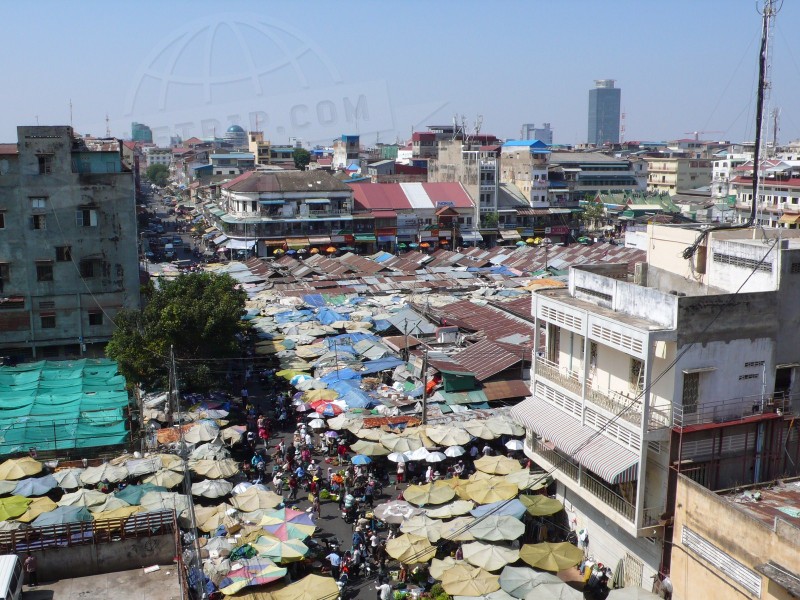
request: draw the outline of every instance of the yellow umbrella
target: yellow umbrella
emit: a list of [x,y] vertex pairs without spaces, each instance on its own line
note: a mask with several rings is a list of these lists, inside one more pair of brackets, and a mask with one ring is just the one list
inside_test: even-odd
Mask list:
[[0,464],[0,480],[19,480],[42,472],[42,463],[28,456],[20,458],[9,459]]
[[222,460],[194,460],[189,462],[189,469],[196,473],[210,479],[218,479],[231,477],[239,472],[238,463],[232,459],[224,459]]
[[525,530],[525,526],[523,522],[513,516],[505,515],[489,515],[481,518],[471,525],[470,530],[474,537],[481,540],[490,541],[505,541],[517,539],[523,535]]
[[495,439],[499,436],[487,426],[485,420],[476,420],[462,423],[461,426],[469,433],[473,436],[486,440],[491,440]]
[[461,565],[470,566],[464,560],[457,560],[447,555],[445,558],[441,560],[434,558],[431,562],[429,569],[429,574],[435,579],[440,580],[447,569],[457,565]]
[[518,495],[519,491],[517,485],[499,478],[495,481],[493,480],[475,481],[471,482],[464,487],[464,491],[468,497],[479,504],[486,504],[514,498]]
[[147,477],[142,481],[145,483],[151,483],[151,484],[164,487],[168,489],[175,487],[183,481],[184,477],[183,473],[168,469],[162,469]]
[[410,485],[403,493],[403,498],[408,502],[420,506],[431,504],[436,505],[445,503],[451,500],[455,495],[455,490],[445,481],[437,481],[432,483],[423,485]]
[[35,498],[28,506],[27,511],[18,517],[16,520],[22,522],[28,523],[32,521],[41,514],[49,512],[56,509],[57,503],[45,496],[43,497]]
[[[355,433],[356,436],[363,440],[366,440],[374,442],[379,442],[380,440],[386,433],[379,429],[360,428]],[[331,420],[328,421],[329,427]]]
[[433,543],[437,542],[441,537],[443,522],[439,520],[430,518],[424,515],[417,515],[405,520],[404,520],[400,527],[401,532],[426,538]]
[[459,564],[445,570],[442,575],[441,584],[444,589],[449,595],[468,596],[481,596],[489,594],[500,589],[499,576],[477,567],[472,567],[467,564]]
[[540,472],[531,473],[524,469],[509,474],[505,476],[506,480],[516,484],[520,490],[536,491],[548,486],[552,481],[552,477],[546,473]]
[[32,501],[32,499],[20,496],[12,496],[0,499],[0,521],[4,521],[16,518],[24,514],[27,510]]
[[475,507],[473,502],[465,500],[457,500],[453,502],[433,509],[428,509],[424,512],[431,518],[445,519],[466,514]]
[[564,507],[560,501],[543,495],[520,495],[519,500],[525,505],[527,512],[533,516],[551,516],[561,511]]
[[198,527],[201,531],[209,533],[215,531],[222,524],[227,521],[233,523],[227,515],[227,511],[234,509],[231,505],[224,503],[215,506],[207,507],[195,505],[195,519]]
[[112,510],[100,512],[97,512],[92,515],[95,521],[127,518],[134,514],[141,512],[143,510],[141,506],[125,506]]
[[318,389],[306,391],[303,396],[304,402],[310,402],[318,400],[324,400],[328,401],[335,400],[339,395],[336,390],[325,388],[327,389]]
[[351,446],[352,451],[365,456],[386,456],[389,454],[389,450],[380,443],[364,440],[360,440],[352,445]]
[[556,572],[573,567],[582,561],[584,557],[583,551],[579,548],[567,542],[555,543],[545,543],[535,544],[524,544],[520,550],[520,558],[531,566],[535,568]]
[[291,380],[294,376],[299,375],[308,375],[307,371],[298,370],[292,369],[286,369],[279,371],[275,374],[287,380]]
[[426,432],[427,436],[435,443],[442,446],[448,446],[463,445],[469,443],[471,439],[471,435],[463,429],[455,427],[445,426],[437,426],[433,427],[427,427]]
[[423,441],[418,437],[406,437],[388,433],[381,436],[379,442],[392,452],[403,452],[416,450],[424,446]]
[[499,545],[476,542],[462,545],[464,560],[474,566],[483,568],[489,571],[496,571],[502,568],[508,564],[516,562],[519,557],[519,550]]
[[386,544],[386,552],[393,558],[404,564],[409,564],[424,563],[432,559],[436,553],[436,547],[432,546],[427,538],[408,534],[404,534],[390,540]]
[[295,539],[282,540],[274,538],[273,536],[262,536],[251,546],[256,550],[260,556],[265,556],[273,560],[277,563],[300,561],[307,554],[309,549],[302,541]]
[[164,453],[156,455],[161,461],[162,469],[167,469],[179,471],[183,472],[184,466],[184,460],[178,456],[171,454]]
[[336,598],[339,594],[339,589],[335,580],[331,577],[311,574],[296,582],[289,585],[270,594],[271,600],[315,600]]
[[249,488],[245,491],[232,497],[231,503],[234,507],[243,512],[250,512],[262,509],[271,509],[275,508],[283,502],[283,497],[271,491],[265,491],[254,486]]
[[505,475],[524,469],[517,460],[500,455],[497,456],[484,456],[474,461],[475,468],[483,472],[492,474]]

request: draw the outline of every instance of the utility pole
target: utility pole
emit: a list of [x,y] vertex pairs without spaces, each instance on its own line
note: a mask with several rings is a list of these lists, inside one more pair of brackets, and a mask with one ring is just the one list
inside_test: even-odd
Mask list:
[[423,387],[422,398],[421,421],[422,425],[427,424],[427,390],[428,380],[427,376],[428,362],[428,352],[427,348],[423,351],[422,374],[422,379]]

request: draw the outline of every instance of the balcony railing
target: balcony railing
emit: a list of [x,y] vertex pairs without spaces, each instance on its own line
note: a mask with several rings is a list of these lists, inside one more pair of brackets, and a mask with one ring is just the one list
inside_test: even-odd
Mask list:
[[582,394],[582,383],[578,373],[562,367],[551,361],[541,357],[536,357],[536,372],[574,393],[579,395]]
[[739,421],[745,418],[767,414],[786,415],[792,415],[797,414],[800,403],[800,394],[787,395],[781,394],[772,395],[756,395],[737,398],[704,402],[688,406],[674,403],[672,425],[678,427],[708,423],[725,423]]

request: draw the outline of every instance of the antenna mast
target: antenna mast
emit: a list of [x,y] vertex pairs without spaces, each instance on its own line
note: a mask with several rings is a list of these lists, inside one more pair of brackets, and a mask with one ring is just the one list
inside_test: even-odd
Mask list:
[[73,127],[73,107],[71,99],[69,101],[70,121],[70,127]]
[[111,136],[108,113],[107,112],[105,116],[106,128],[106,138],[110,138]]

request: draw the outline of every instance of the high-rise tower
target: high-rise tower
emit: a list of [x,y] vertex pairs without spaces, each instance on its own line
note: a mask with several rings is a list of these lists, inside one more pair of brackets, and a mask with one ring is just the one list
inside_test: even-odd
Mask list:
[[606,143],[618,143],[620,138],[620,120],[621,90],[615,87],[615,80],[609,79],[595,80],[596,87],[589,91],[588,128],[587,140],[589,144],[602,145]]

